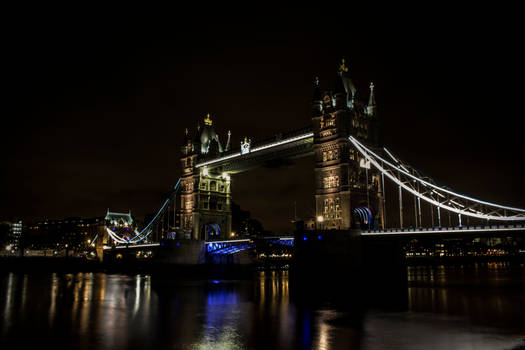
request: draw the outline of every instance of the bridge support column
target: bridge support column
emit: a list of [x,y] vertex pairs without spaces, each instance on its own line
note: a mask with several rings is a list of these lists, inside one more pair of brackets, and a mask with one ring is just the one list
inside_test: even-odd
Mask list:
[[106,228],[106,226],[103,226],[98,233],[97,239],[95,242],[95,249],[98,261],[102,263],[104,259],[104,247],[108,242],[108,234]]
[[294,256],[290,271],[292,279],[299,284],[307,285],[311,284],[322,285],[323,292],[336,293],[341,292],[347,298],[362,298],[377,305],[379,303],[401,306],[406,302],[407,284],[407,270],[402,241],[394,239],[372,239],[360,235],[361,230],[305,230],[300,227],[294,232]]

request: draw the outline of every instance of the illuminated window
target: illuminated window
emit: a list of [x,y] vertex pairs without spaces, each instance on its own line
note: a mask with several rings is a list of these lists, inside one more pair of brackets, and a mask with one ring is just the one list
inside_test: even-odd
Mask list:
[[327,161],[327,152],[323,152],[323,161]]
[[331,160],[333,159],[333,153],[334,152],[330,151],[328,153],[328,159]]
[[338,187],[339,185],[339,176],[336,176],[335,179],[335,186]]
[[216,191],[216,183],[215,181],[211,181],[210,184],[210,190],[212,191]]
[[338,159],[338,150],[336,150],[338,149],[334,150],[334,156],[333,157],[334,159]]

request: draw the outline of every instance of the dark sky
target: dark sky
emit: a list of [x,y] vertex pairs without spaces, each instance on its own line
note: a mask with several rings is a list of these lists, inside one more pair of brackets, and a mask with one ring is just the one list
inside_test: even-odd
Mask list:
[[[206,14],[189,10],[166,12],[160,17],[115,12],[101,16],[98,10],[69,9],[67,16],[49,9],[42,13],[13,13],[3,44],[4,113],[2,118],[0,198],[0,217],[18,216],[27,219],[104,216],[106,210],[130,211],[138,217],[156,210],[180,175],[179,156],[184,127],[193,132],[198,121],[209,112],[223,143],[230,128],[234,146],[245,136],[262,139],[309,124],[313,77],[319,76],[322,86],[331,89],[341,57],[345,57],[360,98],[367,99],[369,82],[373,80],[387,147],[404,160],[463,193],[503,204],[525,207],[525,170],[523,164],[523,26],[514,9],[421,10],[419,15],[388,18],[346,11],[249,11],[240,16],[211,11]],[[300,216],[312,216],[313,171],[311,159],[304,159],[284,169],[261,169],[238,175],[233,180],[233,198],[271,230],[286,231],[295,199]]]

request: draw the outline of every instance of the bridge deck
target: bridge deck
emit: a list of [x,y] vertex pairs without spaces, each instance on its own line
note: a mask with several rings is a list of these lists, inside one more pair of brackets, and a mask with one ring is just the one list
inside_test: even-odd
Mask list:
[[517,232],[521,231],[525,233],[525,224],[518,224],[514,225],[501,225],[479,226],[444,227],[412,228],[399,228],[383,230],[365,230],[360,234],[363,236],[381,236],[404,235],[417,235],[440,234],[449,234],[472,233],[485,233],[496,232],[500,233],[507,232]]

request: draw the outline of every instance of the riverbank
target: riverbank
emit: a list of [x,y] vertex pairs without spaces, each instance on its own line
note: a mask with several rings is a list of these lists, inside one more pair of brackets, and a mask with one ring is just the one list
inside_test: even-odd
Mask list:
[[[190,265],[184,264],[164,263],[149,259],[121,262],[122,261],[101,262],[97,260],[89,260],[84,258],[68,257],[12,257],[0,257],[0,271],[27,272],[55,272],[72,273],[77,272],[140,273],[157,273],[185,275],[228,275],[249,274],[250,272],[264,270],[269,271],[288,270],[290,261],[286,261],[280,264],[273,263],[269,264],[214,264],[210,263]],[[406,260],[406,266],[410,267],[425,266],[438,266],[471,265],[477,263],[508,263],[512,265],[525,264],[525,256],[493,256],[491,257],[451,257],[429,258],[410,258]]]

